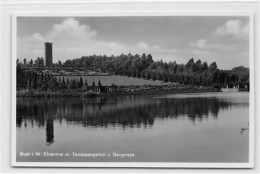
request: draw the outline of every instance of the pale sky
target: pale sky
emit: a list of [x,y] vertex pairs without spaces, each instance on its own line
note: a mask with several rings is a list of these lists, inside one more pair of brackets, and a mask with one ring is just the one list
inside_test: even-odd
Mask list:
[[21,60],[25,58],[34,60],[38,57],[44,57],[44,42],[53,42],[53,62],[60,60],[63,62],[68,59],[72,59],[95,54],[98,55],[114,55],[143,53],[152,54],[154,60],[175,61],[178,63],[186,63],[191,58],[211,63],[215,61],[220,69],[230,69],[236,66],[249,66],[249,17],[228,16],[222,17],[211,16],[205,17],[197,16],[171,16],[151,17],[17,17],[17,57]]

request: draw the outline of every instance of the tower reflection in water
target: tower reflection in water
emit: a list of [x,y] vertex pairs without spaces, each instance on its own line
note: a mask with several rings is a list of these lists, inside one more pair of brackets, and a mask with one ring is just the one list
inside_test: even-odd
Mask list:
[[52,118],[48,118],[46,122],[46,139],[47,145],[51,145],[54,141],[54,127],[53,120]]

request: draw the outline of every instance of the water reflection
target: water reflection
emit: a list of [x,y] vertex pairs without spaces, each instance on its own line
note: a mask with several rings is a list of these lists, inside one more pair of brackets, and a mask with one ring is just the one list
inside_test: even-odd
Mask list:
[[46,139],[47,145],[51,145],[54,141],[54,130],[53,119],[48,118],[46,122]]
[[154,98],[150,96],[120,96],[122,97],[99,98],[91,100],[86,100],[77,98],[73,99],[17,99],[17,117],[16,121],[17,127],[35,126],[36,125],[40,128],[46,128],[46,141],[49,146],[54,142],[54,126],[53,122],[57,121],[61,124],[70,124],[88,127],[109,127],[136,128],[144,127],[145,128],[153,126],[155,119],[177,119],[180,117],[188,117],[192,122],[199,121],[205,118],[208,118],[210,114],[213,118],[217,118],[220,110],[235,106],[231,101],[215,97],[183,98]]

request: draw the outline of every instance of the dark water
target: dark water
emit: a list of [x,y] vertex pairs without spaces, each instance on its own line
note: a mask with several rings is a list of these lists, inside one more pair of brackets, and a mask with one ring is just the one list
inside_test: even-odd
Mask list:
[[[16,121],[17,133],[17,161],[29,161],[33,162],[40,161],[82,161],[89,162],[94,161],[107,162],[118,161],[149,162],[247,162],[249,153],[249,130],[246,129],[242,131],[241,128],[248,128],[249,114],[249,93],[239,92],[241,93],[220,93],[165,95],[123,96],[89,100],[81,98],[51,99],[17,99],[17,117]],[[113,156],[113,153],[122,154],[128,154],[128,156]],[[97,153],[104,154],[100,156],[92,156]],[[35,155],[39,152],[39,156]]]

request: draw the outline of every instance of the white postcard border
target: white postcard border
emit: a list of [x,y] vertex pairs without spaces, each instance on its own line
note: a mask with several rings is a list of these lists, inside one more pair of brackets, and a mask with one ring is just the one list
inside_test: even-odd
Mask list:
[[[11,140],[11,165],[14,167],[95,167],[115,167],[132,168],[130,167],[139,168],[254,168],[254,153],[255,125],[254,118],[255,109],[254,105],[255,84],[254,82],[255,78],[254,71],[255,73],[254,65],[255,46],[254,33],[254,11],[221,11],[219,10],[214,12],[210,11],[184,11],[180,12],[164,11],[114,11],[78,12],[40,12],[42,11],[32,12],[22,11],[13,13],[12,20],[12,115],[11,126],[12,130],[11,135],[12,135]],[[250,49],[250,56],[249,60],[250,70],[250,85],[249,108],[249,122],[251,123],[249,126],[249,163],[195,163],[159,162],[17,162],[16,159],[16,89],[16,71],[17,37],[17,17],[37,17],[63,17],[67,16],[74,17],[86,17],[95,16],[99,17],[112,16],[178,16],[248,16],[250,20],[250,41],[249,45]]]

